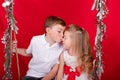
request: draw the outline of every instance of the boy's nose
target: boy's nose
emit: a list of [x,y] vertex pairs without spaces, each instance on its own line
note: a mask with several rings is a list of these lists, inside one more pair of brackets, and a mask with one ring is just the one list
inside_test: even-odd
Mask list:
[[61,33],[62,38],[63,37],[63,33]]
[[62,31],[61,36],[62,42],[63,40],[63,36],[64,38],[63,33]]
[[64,37],[62,37],[62,41],[64,41]]

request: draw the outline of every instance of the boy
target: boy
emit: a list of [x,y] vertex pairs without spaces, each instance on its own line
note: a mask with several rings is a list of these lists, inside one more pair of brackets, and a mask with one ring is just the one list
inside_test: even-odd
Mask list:
[[[29,61],[29,66],[28,66],[29,68],[26,75],[23,79],[24,80],[52,80],[55,76],[57,72],[58,68],[59,57],[61,52],[62,52],[63,48],[61,44],[60,44],[62,40],[63,36],[63,32],[65,28],[66,24],[62,19],[54,16],[51,16],[47,18],[44,25],[45,29],[45,34],[37,36],[34,36],[31,40],[29,47],[26,49],[20,48],[16,48],[17,53],[18,53],[24,56],[32,56],[32,58],[30,62]],[[15,52],[15,48],[13,48],[13,52]]]

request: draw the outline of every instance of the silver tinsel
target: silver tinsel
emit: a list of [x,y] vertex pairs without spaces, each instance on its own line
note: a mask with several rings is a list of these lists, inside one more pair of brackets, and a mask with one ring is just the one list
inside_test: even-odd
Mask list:
[[94,66],[95,64],[94,73],[94,80],[100,80],[101,78],[102,73],[104,72],[103,67],[103,63],[102,56],[103,54],[102,49],[102,45],[101,44],[104,38],[106,30],[106,26],[104,22],[103,21],[106,16],[107,12],[108,14],[108,9],[106,7],[106,0],[94,0],[93,7],[92,5],[92,9],[93,11],[96,7],[97,13],[96,17],[97,23],[97,30],[95,39],[95,43],[96,57],[95,62]]
[[12,54],[12,41],[11,43],[12,39],[12,31],[16,33],[17,34],[18,27],[16,26],[16,22],[13,15],[13,0],[5,0],[5,2],[3,2],[2,6],[5,8],[6,12],[7,24],[7,28],[4,33],[2,40],[1,38],[3,45],[4,43],[4,47],[6,62],[5,60],[4,66],[5,74],[3,78],[3,79],[8,80],[12,80],[12,75],[11,66],[11,62],[12,58],[11,60]]

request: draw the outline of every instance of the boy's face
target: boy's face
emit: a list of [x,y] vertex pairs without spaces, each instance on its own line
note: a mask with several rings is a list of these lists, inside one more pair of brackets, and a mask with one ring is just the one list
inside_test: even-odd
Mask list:
[[63,33],[65,28],[66,27],[59,24],[56,24],[54,25],[47,29],[49,29],[47,32],[47,33],[54,42],[61,42],[63,38]]

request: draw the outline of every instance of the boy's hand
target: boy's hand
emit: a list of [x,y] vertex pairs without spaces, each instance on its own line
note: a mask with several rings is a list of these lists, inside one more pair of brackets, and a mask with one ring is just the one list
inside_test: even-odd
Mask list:
[[44,78],[43,78],[42,80],[49,80]]
[[43,80],[52,80],[48,77],[44,77],[44,78],[41,79]]
[[17,42],[18,44],[17,40],[14,40],[12,43],[12,51],[15,52],[16,52],[17,46]]

